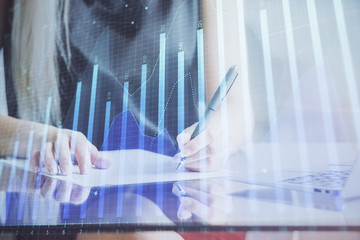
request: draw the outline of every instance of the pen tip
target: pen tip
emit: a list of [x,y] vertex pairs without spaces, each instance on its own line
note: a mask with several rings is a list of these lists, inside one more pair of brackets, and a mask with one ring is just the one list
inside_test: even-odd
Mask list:
[[180,168],[182,164],[180,161],[176,169],[177,172]]

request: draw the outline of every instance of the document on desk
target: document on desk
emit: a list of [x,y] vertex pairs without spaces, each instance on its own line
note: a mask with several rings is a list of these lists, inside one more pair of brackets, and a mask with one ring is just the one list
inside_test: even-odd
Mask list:
[[[42,174],[50,177],[65,181],[69,181],[78,185],[91,187],[136,184],[160,182],[175,181],[220,177],[224,177],[230,175],[227,171],[205,172],[191,172],[184,170],[177,172],[175,170],[178,163],[173,161],[171,157],[143,150],[121,150],[106,152],[106,155],[112,162],[111,166],[107,169],[98,169],[94,168],[86,175],[81,175],[78,166],[74,165],[73,174],[68,176]],[[26,164],[26,160],[17,160],[8,159],[0,161],[3,163],[16,166],[18,168],[25,169]]]

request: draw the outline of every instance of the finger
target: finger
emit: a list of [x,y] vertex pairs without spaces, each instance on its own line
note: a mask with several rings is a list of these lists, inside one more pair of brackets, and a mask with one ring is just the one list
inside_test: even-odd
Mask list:
[[102,169],[106,169],[111,165],[111,161],[109,157],[106,156],[106,154],[104,154],[98,151],[98,150],[93,144],[89,143],[90,144],[89,147],[91,159],[92,164],[97,168]]
[[219,139],[220,142],[221,136],[221,131],[216,131],[210,128],[207,128],[197,136],[193,139],[184,145],[184,146],[180,153],[181,157],[188,157],[194,154],[203,148]]
[[173,184],[172,193],[174,194],[178,197],[186,196],[187,194],[183,188],[182,188],[178,182],[176,182]]
[[220,153],[207,157],[209,158],[199,160],[195,162],[187,163],[189,162],[185,161],[185,166],[187,170],[191,171],[195,171],[197,172],[202,171],[206,172],[207,171],[215,171],[219,169],[224,159],[224,155],[221,151]]
[[88,143],[88,149],[90,153],[90,157],[91,163],[95,165],[96,161],[98,157],[99,153],[98,149],[92,144],[89,141]]
[[189,142],[192,134],[198,124],[199,123],[196,123],[187,128],[177,136],[177,141],[181,152],[186,143]]
[[76,160],[78,164],[79,168],[81,174],[86,174],[90,171],[91,167],[91,162],[90,153],[88,147],[89,143],[90,144],[84,135],[79,133],[76,137],[75,154]]
[[35,151],[33,152],[32,153],[30,159],[30,170],[36,173],[37,173],[39,169],[40,155],[40,151]]
[[45,176],[43,176],[44,180],[45,180],[44,183],[41,188],[41,195],[45,198],[50,199],[52,196],[56,188],[57,184],[57,180],[53,178]]
[[184,186],[183,188],[189,197],[193,198],[209,207],[223,211],[226,207],[225,208],[224,203],[228,202],[231,198],[232,197],[225,195],[227,194],[222,194],[222,195],[218,193],[214,194],[210,194],[201,190],[195,189],[190,187],[186,187]]
[[58,184],[55,195],[55,200],[61,203],[66,203],[70,202],[71,191],[72,187],[72,183],[65,181],[59,181]]
[[[96,158],[94,162],[93,163],[96,168],[102,169],[106,169],[110,167],[112,163],[111,160],[112,159],[108,156],[107,156],[106,152],[98,152],[96,156]],[[97,150],[95,147],[94,148]]]
[[84,187],[79,185],[75,185],[75,183],[72,187],[70,198],[70,202],[77,205],[82,203],[86,201],[89,196],[90,192],[90,188],[88,187]]
[[60,142],[59,161],[59,169],[58,173],[62,175],[67,175],[72,174],[73,170],[73,165],[72,165],[70,149],[69,138],[64,136],[63,135]]
[[26,187],[27,193],[31,193],[32,194],[36,192],[37,182],[38,177],[36,173],[34,173],[30,172],[28,176],[27,182],[26,183]]
[[55,161],[55,158],[53,148],[53,144],[50,142],[49,142],[45,144],[44,165],[45,167],[44,171],[50,175],[58,174],[57,173],[57,165]]
[[214,142],[208,145],[192,155],[188,156],[185,161],[186,163],[190,163],[198,161],[209,157],[213,155],[219,154],[223,150],[221,145],[221,139],[220,141],[219,139]]
[[182,206],[189,211],[210,223],[216,223],[225,222],[226,218],[226,216],[223,212],[209,207],[203,204],[197,200],[190,197],[182,197],[180,200]]
[[[174,182],[172,191],[176,196],[181,197],[190,197],[195,199],[209,206],[211,206],[212,200],[208,200],[213,198],[212,197],[212,196],[207,193],[190,187],[186,187],[184,186],[179,187],[180,185],[179,183],[175,183]],[[184,194],[185,192],[186,194],[186,195]]]
[[188,210],[187,210],[181,203],[177,212],[177,217],[181,220],[187,220],[191,218],[192,217],[192,213]]

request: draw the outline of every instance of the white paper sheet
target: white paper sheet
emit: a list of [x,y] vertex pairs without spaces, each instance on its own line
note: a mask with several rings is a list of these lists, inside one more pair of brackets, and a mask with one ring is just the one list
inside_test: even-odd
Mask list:
[[[176,181],[228,176],[227,171],[207,172],[189,172],[183,169],[182,171],[178,172],[175,171],[177,163],[173,161],[171,157],[166,156],[142,150],[122,150],[118,151],[111,151],[107,152],[107,156],[112,160],[112,165],[107,169],[99,169],[93,168],[88,175],[80,175],[78,166],[74,166],[73,174],[68,176],[53,175],[51,176],[44,173],[43,174],[60,180],[69,181],[75,184],[92,187],[99,186],[121,185],[159,182]],[[6,159],[0,161],[3,163],[15,166],[22,169],[25,169],[26,160],[18,160]]]

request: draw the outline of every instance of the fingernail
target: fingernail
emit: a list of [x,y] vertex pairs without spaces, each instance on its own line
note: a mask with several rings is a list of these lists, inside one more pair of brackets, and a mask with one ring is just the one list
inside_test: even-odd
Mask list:
[[111,161],[109,159],[105,158],[97,158],[94,164],[96,168],[102,169],[106,169],[109,168],[110,164],[111,166]]
[[192,213],[183,207],[181,205],[177,214],[178,218],[182,220],[187,220],[191,218],[192,217]]

